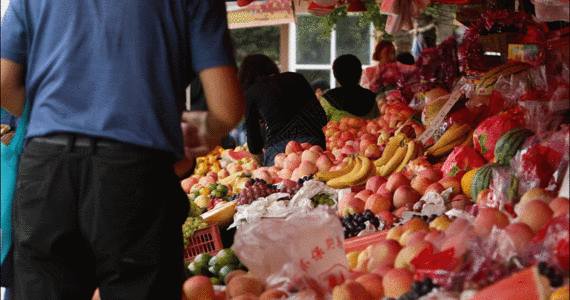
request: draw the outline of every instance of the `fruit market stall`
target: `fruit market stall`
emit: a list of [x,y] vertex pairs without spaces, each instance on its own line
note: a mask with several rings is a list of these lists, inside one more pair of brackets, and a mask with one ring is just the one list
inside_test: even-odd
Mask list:
[[[198,158],[194,174],[180,182],[193,206],[183,230],[187,244],[186,259],[189,277],[184,286],[187,299],[402,299],[569,299],[569,227],[568,168],[570,145],[568,47],[567,30],[552,31],[523,13],[488,12],[471,24],[461,44],[451,38],[436,47],[424,50],[413,69],[405,72],[388,65],[376,84],[380,117],[374,120],[346,118],[339,122],[332,121],[322,128],[327,140],[326,148],[291,141],[270,167],[257,166],[245,146],[234,149],[217,149],[205,157]],[[504,41],[506,46],[499,49],[500,57],[485,57],[483,49],[489,39]]]

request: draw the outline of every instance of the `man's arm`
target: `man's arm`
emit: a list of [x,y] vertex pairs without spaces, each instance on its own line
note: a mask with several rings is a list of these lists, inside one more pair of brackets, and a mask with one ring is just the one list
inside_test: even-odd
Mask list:
[[21,117],[22,115],[25,104],[25,69],[24,65],[16,63],[7,59],[1,58],[0,63],[0,70],[1,76],[0,87],[1,107],[14,116]]

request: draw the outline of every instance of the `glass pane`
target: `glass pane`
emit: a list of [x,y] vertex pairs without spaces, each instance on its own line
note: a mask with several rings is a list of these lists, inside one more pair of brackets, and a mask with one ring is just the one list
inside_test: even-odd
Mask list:
[[344,54],[352,54],[358,57],[364,66],[370,64],[370,31],[369,26],[360,25],[358,16],[348,16],[348,17],[340,19],[336,26],[337,35],[336,36],[337,40],[336,47],[336,53],[337,57]]
[[299,15],[297,19],[298,23],[296,27],[297,29],[297,40],[296,63],[299,64],[331,64],[330,55],[330,37],[323,35],[323,29],[319,17],[307,15]]
[[321,80],[319,79],[325,80],[330,83],[330,80],[331,72],[327,70],[301,70],[297,69],[296,72],[301,74],[304,75],[308,82],[311,83],[316,80]]
[[237,64],[239,66],[244,57],[249,54],[260,53],[267,55],[275,61],[279,66],[280,54],[280,26],[260,26],[262,27],[242,28],[229,30],[234,45]]

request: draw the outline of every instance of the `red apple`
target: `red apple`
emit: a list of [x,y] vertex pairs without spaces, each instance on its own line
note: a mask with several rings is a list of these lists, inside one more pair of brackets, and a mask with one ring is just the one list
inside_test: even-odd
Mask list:
[[460,179],[456,177],[445,177],[438,181],[438,182],[443,186],[445,190],[452,188],[452,191],[449,197],[452,198],[458,195],[462,192]]
[[501,228],[506,227],[510,222],[508,216],[504,213],[498,209],[493,207],[484,207],[479,209],[479,211],[474,221],[474,229],[476,234],[480,236],[488,236],[494,226]]
[[392,202],[388,199],[379,194],[375,193],[369,195],[365,201],[365,209],[370,209],[374,214],[378,214],[384,211],[389,211],[392,207]]
[[426,190],[429,185],[433,183],[429,177],[426,177],[418,175],[418,176],[413,177],[410,184],[412,188],[413,188],[422,196],[424,195]]
[[390,175],[387,180],[386,187],[390,192],[395,192],[396,189],[401,186],[406,185],[410,186],[410,181],[406,175],[402,172],[395,172]]
[[386,182],[386,179],[383,177],[378,175],[374,175],[367,180],[366,185],[366,189],[368,189],[376,193],[381,185]]
[[420,200],[421,195],[414,189],[409,185],[402,185],[396,189],[393,195],[393,206],[396,208],[400,208],[406,206],[406,204],[413,204]]
[[300,143],[297,142],[293,140],[292,140],[288,142],[285,149],[285,153],[288,154],[298,152],[303,150],[303,148]]

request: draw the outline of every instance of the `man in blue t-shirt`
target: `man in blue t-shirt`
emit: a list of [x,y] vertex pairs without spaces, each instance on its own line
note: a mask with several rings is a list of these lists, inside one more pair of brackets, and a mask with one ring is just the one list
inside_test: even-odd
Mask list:
[[[188,197],[182,190],[173,165],[184,166],[184,162],[210,152],[244,116],[245,102],[237,78],[224,1],[187,1],[11,0],[2,22],[1,35],[1,107],[20,117],[26,103],[32,105],[25,148],[20,160],[19,177],[13,201],[13,248],[14,278],[13,295],[17,299],[89,299],[97,286],[103,299],[180,299],[184,276],[181,226],[188,215]],[[201,78],[209,111],[184,112],[186,88],[196,76]]]

